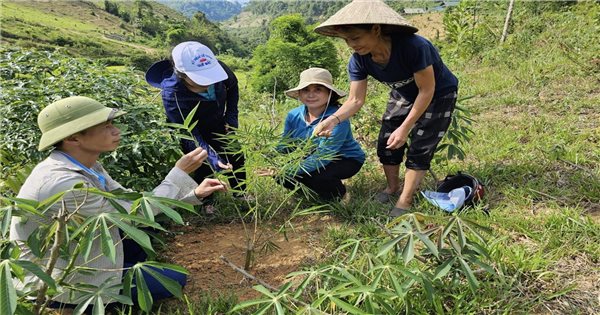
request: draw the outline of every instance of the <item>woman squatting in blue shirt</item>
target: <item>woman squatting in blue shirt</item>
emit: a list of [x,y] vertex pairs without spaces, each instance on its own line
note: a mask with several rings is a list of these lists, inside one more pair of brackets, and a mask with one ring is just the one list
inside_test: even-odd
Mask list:
[[[325,118],[334,116],[339,107],[338,100],[347,94],[333,86],[332,76],[328,70],[320,68],[309,68],[301,73],[299,85],[285,92],[286,96],[299,100],[302,104],[288,112],[285,122],[283,137],[283,142],[312,142],[314,148],[304,159],[293,173],[281,181],[285,188],[294,189],[300,182],[326,201],[331,201],[342,198],[346,193],[346,188],[341,180],[350,178],[360,170],[365,160],[365,155],[359,144],[353,137],[349,120],[341,122],[334,128],[330,137],[326,139],[312,136],[315,126]],[[279,151],[283,152],[292,148],[297,148],[303,146],[287,146]]]

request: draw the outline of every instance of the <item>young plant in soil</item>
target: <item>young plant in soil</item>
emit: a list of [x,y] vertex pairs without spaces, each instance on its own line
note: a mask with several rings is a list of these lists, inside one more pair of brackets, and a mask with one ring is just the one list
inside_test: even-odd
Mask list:
[[[234,171],[247,171],[248,176],[244,183],[245,191],[229,191],[244,196],[253,196],[253,198],[242,198],[244,204],[234,203],[232,204],[245,232],[245,249],[244,270],[250,271],[253,267],[259,253],[266,253],[278,250],[279,246],[273,240],[273,234],[270,226],[279,224],[275,229],[279,233],[286,235],[289,230],[294,228],[292,222],[295,217],[306,215],[320,211],[323,205],[310,205],[304,208],[299,200],[295,201],[295,195],[302,194],[309,197],[310,193],[301,186],[291,191],[286,191],[281,198],[275,200],[270,196],[263,201],[263,196],[269,196],[260,192],[270,192],[284,180],[288,179],[302,168],[303,157],[315,150],[315,145],[310,141],[300,143],[283,140],[277,135],[276,126],[265,126],[259,124],[243,129],[235,130],[225,135],[220,135],[220,140],[229,144],[226,148],[226,154],[243,154],[251,165],[255,165],[259,169],[267,168],[275,171],[271,174],[275,181],[254,176],[251,169],[242,169]],[[170,123],[166,125],[183,131],[183,133],[177,133],[176,137],[194,142],[197,146],[199,145],[192,133],[198,121],[192,121],[199,104],[184,118],[182,124]],[[213,176],[225,180],[234,174],[220,174],[213,171]],[[289,154],[282,154],[283,151],[289,151]],[[244,142],[244,146],[236,145]],[[322,158],[332,158],[327,155]]]

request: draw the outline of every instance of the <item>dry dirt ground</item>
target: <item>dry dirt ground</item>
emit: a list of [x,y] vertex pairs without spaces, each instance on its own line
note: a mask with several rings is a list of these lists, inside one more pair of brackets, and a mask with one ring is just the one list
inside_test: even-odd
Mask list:
[[[203,226],[185,226],[178,228],[177,232],[182,232],[169,242],[165,255],[171,262],[184,267],[190,272],[184,293],[191,297],[198,295],[199,290],[213,294],[223,294],[227,292],[233,292],[241,301],[256,298],[260,294],[251,288],[256,282],[245,280],[243,275],[231,267],[219,258],[223,256],[236,265],[244,267],[245,255],[246,233],[241,223],[230,224]],[[269,230],[265,232],[272,235],[271,239],[280,249],[268,253],[259,254],[255,261],[255,266],[250,270],[251,274],[271,285],[277,287],[283,284],[288,273],[300,270],[304,266],[313,264],[325,255],[320,240],[329,227],[338,225],[333,218],[326,216],[312,216],[293,223],[295,230],[288,233],[288,238]]]

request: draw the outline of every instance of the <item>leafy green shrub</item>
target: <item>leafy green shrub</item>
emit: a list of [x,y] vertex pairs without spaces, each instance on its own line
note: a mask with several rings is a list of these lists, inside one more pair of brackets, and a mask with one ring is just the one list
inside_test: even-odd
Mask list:
[[[129,305],[133,304],[131,287],[135,286],[137,290],[137,303],[143,311],[148,312],[152,309],[153,300],[142,272],[146,272],[162,284],[174,296],[182,298],[181,286],[174,280],[159,274],[155,269],[168,269],[187,274],[184,268],[174,265],[149,260],[137,263],[125,271],[122,283],[109,287],[107,283],[97,287],[84,283],[73,283],[69,280],[76,274],[93,274],[98,271],[82,263],[97,259],[89,256],[92,247],[102,248],[102,254],[114,262],[116,258],[116,248],[122,239],[113,239],[111,230],[117,227],[122,235],[135,241],[153,260],[156,256],[150,239],[151,233],[146,232],[143,228],[149,228],[159,231],[165,230],[155,219],[151,208],[159,208],[168,217],[178,224],[183,224],[183,219],[177,212],[168,207],[176,207],[194,212],[194,206],[176,200],[129,192],[118,192],[110,193],[80,185],[71,190],[60,193],[40,202],[12,198],[1,201],[16,204],[0,209],[0,222],[2,222],[0,249],[0,314],[45,314],[44,310],[53,298],[65,293],[75,296],[74,303],[78,304],[74,313],[81,314],[91,302],[94,314],[104,314],[104,303],[115,302]],[[85,216],[78,212],[81,207],[69,208],[62,198],[73,191],[83,197],[83,204],[89,195],[99,195],[108,200],[118,211]],[[8,227],[12,217],[19,217],[39,221],[40,225],[21,247],[7,240]],[[40,261],[47,262],[45,266],[26,260],[18,259],[24,246]],[[23,288],[16,289],[12,281],[18,279],[23,283],[27,271],[40,285],[25,284]],[[116,200],[127,200],[132,203],[131,209],[126,209]],[[57,272],[59,259],[63,260],[65,267]]]
[[[140,190],[150,190],[164,177],[180,155],[179,145],[170,134],[170,130],[161,124],[165,120],[162,109],[150,101],[154,93],[146,88],[146,83],[129,68],[124,72],[107,71],[103,64],[84,59],[77,59],[55,52],[51,52],[5,49],[0,52],[0,77],[3,83],[3,88],[0,97],[0,128],[3,140],[0,145],[1,159],[1,184],[18,173],[26,165],[34,165],[47,156],[48,152],[37,152],[37,145],[41,135],[37,125],[37,116],[42,108],[59,99],[74,95],[89,96],[109,106],[123,109],[129,113],[116,122],[122,126],[122,143],[120,149],[102,158],[102,163],[110,174],[126,187],[130,187]],[[2,186],[0,189],[3,193],[8,187]]]
[[159,59],[158,57],[149,55],[145,53],[135,53],[137,54],[132,54],[129,58],[129,64],[136,69],[142,71],[144,71],[150,67],[155,61]]
[[254,52],[251,62],[253,69],[251,85],[255,91],[270,92],[275,89],[278,95],[283,91],[292,87],[300,72],[310,67],[321,67],[329,70],[335,79],[339,74],[339,63],[335,47],[330,39],[318,35],[305,25],[303,18],[299,15],[286,15],[275,19],[270,25],[270,38],[264,45],[259,45]]
[[[271,310],[275,314],[308,312],[312,314],[328,313],[369,314],[433,313],[474,312],[480,309],[481,302],[496,303],[489,297],[478,297],[479,279],[494,280],[496,272],[491,266],[484,236],[481,232],[489,230],[471,221],[455,216],[437,219],[416,213],[395,220],[387,227],[382,225],[380,230],[388,236],[368,238],[350,238],[332,252],[331,262],[303,271],[291,273],[288,277],[303,278],[299,284],[294,285],[290,282],[279,288],[268,289],[261,285],[254,287],[264,296],[260,299],[239,303],[233,311],[256,306],[259,313]],[[469,295],[462,298],[458,292]]]

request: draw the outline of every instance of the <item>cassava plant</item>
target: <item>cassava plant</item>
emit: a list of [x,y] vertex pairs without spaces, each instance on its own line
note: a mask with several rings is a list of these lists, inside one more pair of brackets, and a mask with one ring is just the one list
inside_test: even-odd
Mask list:
[[[120,285],[110,287],[106,284],[97,287],[83,283],[72,283],[66,280],[76,273],[93,274],[99,271],[87,266],[77,265],[76,261],[88,262],[94,260],[90,253],[92,247],[100,247],[104,255],[114,262],[116,257],[116,247],[122,239],[113,239],[109,230],[115,227],[119,228],[123,236],[131,239],[141,246],[151,259],[155,257],[155,253],[150,236],[146,229],[164,231],[163,227],[155,220],[152,209],[158,209],[173,222],[183,225],[183,220],[180,214],[171,208],[179,208],[194,212],[193,206],[176,200],[154,196],[150,193],[138,193],[126,191],[107,192],[78,184],[71,189],[57,194],[41,202],[16,198],[3,198],[2,203],[11,205],[2,208],[0,212],[2,239],[0,243],[0,314],[44,314],[49,303],[56,297],[62,294],[68,294],[77,306],[74,313],[81,314],[92,303],[94,314],[103,314],[106,303],[117,302],[127,305],[133,304],[131,288],[135,287],[137,291],[137,303],[143,312],[150,312],[154,303],[144,279],[143,272],[153,277],[175,296],[181,298],[182,292],[180,285],[175,281],[156,272],[157,269],[169,269],[187,274],[186,270],[179,266],[150,260],[137,263],[133,267],[113,270],[125,272]],[[8,231],[11,219],[34,220],[41,222],[28,239],[21,243],[8,241]],[[94,195],[104,197],[117,211],[84,216],[79,211],[89,198]],[[63,196],[75,193],[82,196],[81,202],[73,208],[68,207]],[[30,251],[39,263],[19,259],[22,250]],[[119,200],[131,201],[131,208],[127,210]],[[24,286],[14,287],[15,282],[27,282]],[[63,268],[57,269],[59,258],[63,263]]]

